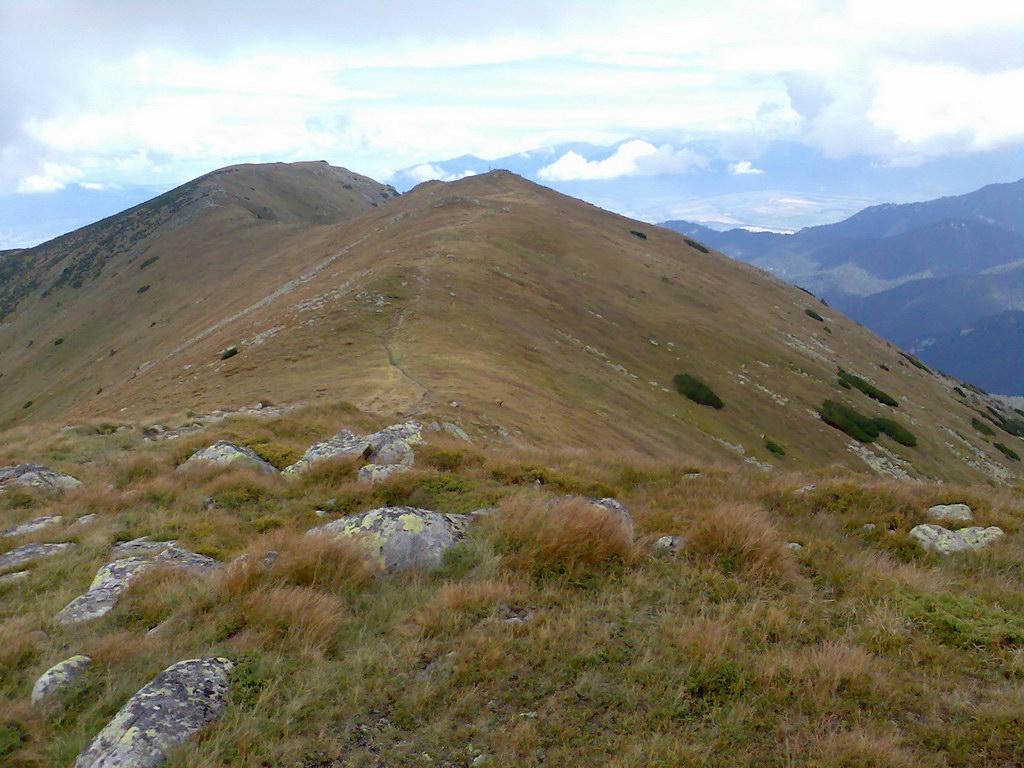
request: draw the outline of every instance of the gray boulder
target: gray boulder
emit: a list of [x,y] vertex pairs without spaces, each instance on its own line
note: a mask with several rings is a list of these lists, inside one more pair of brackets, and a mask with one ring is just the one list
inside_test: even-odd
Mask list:
[[0,468],[0,492],[16,487],[48,492],[59,492],[71,490],[81,485],[79,480],[67,474],[40,465],[30,464],[22,464]]
[[27,535],[60,524],[63,519],[62,515],[46,515],[6,529],[0,533],[0,537],[9,538]]
[[358,473],[358,479],[363,482],[374,484],[385,481],[393,476],[409,471],[409,467],[404,464],[394,463],[396,464],[368,464],[361,467]]
[[285,469],[282,474],[289,475],[306,473],[314,464],[322,461],[341,458],[354,455],[363,455],[370,450],[370,444],[368,439],[348,430],[342,430],[328,440],[315,443],[308,449],[299,460]]
[[91,663],[91,658],[84,655],[76,655],[53,666],[37,679],[32,689],[31,696],[31,703],[35,706],[53,701],[61,695],[84,675]]
[[140,576],[148,570],[159,565],[190,570],[199,573],[206,572],[220,567],[221,563],[211,558],[178,548],[173,543],[153,558],[138,556],[114,560],[100,569],[86,593],[74,599],[56,615],[55,620],[59,624],[70,625],[101,617],[109,612],[116,604],[122,593]]
[[220,441],[212,445],[198,451],[179,466],[177,470],[185,470],[205,463],[218,465],[253,469],[261,473],[269,475],[275,475],[279,473],[277,469],[250,448],[225,441]]
[[909,532],[910,537],[926,550],[934,551],[940,554],[947,554],[964,551],[975,551],[983,548],[1000,539],[1005,533],[999,528],[994,526],[986,528],[976,527],[963,528],[953,531],[934,524],[923,524],[915,527]]
[[330,535],[353,538],[361,542],[384,570],[399,571],[415,568],[435,568],[441,564],[443,553],[465,537],[468,526],[475,516],[442,513],[410,507],[385,507],[342,518],[312,529],[308,533],[312,535]]
[[150,536],[144,536],[128,541],[117,544],[112,551],[112,558],[116,560],[124,558],[145,555],[153,555],[161,553],[169,547],[176,545],[177,540],[161,541],[152,541]]
[[30,576],[31,572],[27,570],[22,570],[0,576],[0,586],[6,586],[26,579]]
[[204,658],[178,662],[165,670],[128,700],[118,713],[82,751],[75,762],[75,768],[150,768],[165,762],[167,751],[182,744],[220,716],[225,704],[233,662],[224,658]]
[[0,555],[0,572],[10,568],[20,566],[41,558],[54,555],[71,549],[76,546],[73,542],[48,544],[32,543],[21,546]]
[[667,535],[661,537],[654,542],[652,549],[655,554],[672,557],[677,555],[685,545],[685,540],[683,537],[674,535]]
[[329,440],[316,443],[295,463],[284,470],[284,475],[301,474],[309,470],[311,466],[317,462],[351,456],[359,456],[374,464],[390,465],[395,464],[410,466],[414,459],[413,447],[422,443],[422,426],[417,422],[406,422],[388,427],[365,437],[360,436],[348,430],[342,430]]
[[931,507],[927,510],[926,515],[933,520],[946,521],[968,522],[973,519],[972,511],[968,504],[958,503],[947,505],[936,505]]
[[98,514],[93,513],[83,515],[77,519],[69,526],[69,530],[75,530],[86,526],[98,518]]

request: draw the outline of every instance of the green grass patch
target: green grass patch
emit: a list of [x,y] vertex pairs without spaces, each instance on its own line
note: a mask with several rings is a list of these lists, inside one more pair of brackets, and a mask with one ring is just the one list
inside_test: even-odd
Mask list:
[[724,408],[724,403],[718,395],[707,385],[699,379],[689,374],[678,374],[673,378],[673,382],[678,392],[694,402],[717,409]]

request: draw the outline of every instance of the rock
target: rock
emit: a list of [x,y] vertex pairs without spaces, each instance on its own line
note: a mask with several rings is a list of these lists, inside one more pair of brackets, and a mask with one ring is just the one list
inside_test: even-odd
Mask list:
[[464,538],[469,524],[473,518],[469,515],[448,514],[409,507],[385,507],[342,518],[312,529],[307,533],[318,535],[326,534],[356,538],[362,541],[378,563],[387,571],[400,571],[418,567],[435,568],[441,564],[443,553]]
[[861,528],[861,532],[868,533],[872,532],[876,529],[876,525],[872,523],[865,523]]
[[816,486],[812,484],[799,488],[794,491],[795,494],[803,494],[808,493],[815,490]]
[[89,524],[97,518],[97,514],[86,514],[77,519],[69,526],[69,530],[76,530]]
[[72,685],[82,677],[91,663],[91,657],[83,655],[76,655],[58,663],[41,675],[36,681],[31,692],[31,703],[36,706],[60,696]]
[[150,536],[144,536],[130,541],[117,544],[112,551],[112,558],[116,560],[124,558],[145,555],[154,555],[163,551],[169,547],[177,544],[177,540],[163,541],[152,541]]
[[298,461],[288,467],[282,473],[286,475],[301,474],[307,471],[317,462],[355,455],[363,455],[370,447],[369,440],[348,430],[342,430],[328,440],[316,443],[309,448]]
[[676,556],[685,544],[685,540],[680,536],[668,535],[660,538],[653,543],[652,549],[655,554],[669,556]]
[[465,431],[458,424],[451,422],[444,422],[440,427],[443,431],[468,443],[472,443],[473,441]]
[[161,565],[201,572],[209,571],[220,566],[219,562],[211,558],[181,549],[172,543],[156,556],[152,558],[137,556],[114,560],[100,569],[86,593],[74,599],[56,615],[55,620],[58,624],[69,625],[101,617],[109,612],[116,604],[120,596],[138,577],[151,568]]
[[978,527],[963,528],[955,531],[933,524],[923,524],[914,527],[909,534],[922,548],[942,554],[948,554],[956,552],[978,550],[987,546],[1002,537],[1005,533],[999,528],[994,526],[986,528]]
[[365,437],[360,436],[348,430],[343,430],[327,441],[316,443],[294,464],[284,470],[285,474],[300,474],[307,471],[316,462],[348,456],[359,455],[375,464],[388,465],[395,464],[411,466],[414,459],[413,446],[422,443],[422,426],[417,422],[412,421],[391,426]]
[[0,537],[9,538],[31,534],[49,527],[59,524],[64,518],[60,515],[50,515],[40,517],[12,527],[0,532]]
[[21,487],[39,491],[56,492],[72,490],[82,484],[79,480],[67,474],[40,465],[28,464],[23,464],[0,468],[0,492],[15,487]]
[[786,546],[790,549],[795,551],[799,551],[803,549],[803,545],[797,542],[789,542]]
[[29,577],[32,571],[22,570],[0,576],[0,586],[4,586],[21,581]]
[[235,664],[226,658],[204,658],[182,661],[172,665],[134,695],[128,701],[100,733],[86,745],[75,762],[75,768],[148,768],[165,762],[167,750],[182,744],[218,718],[225,705],[230,673]]
[[395,463],[397,464],[367,464],[360,468],[358,475],[358,480],[371,484],[375,484],[386,480],[395,475],[401,474],[410,470],[407,465]]
[[51,556],[76,547],[73,542],[48,544],[34,543],[27,544],[0,555],[0,571],[6,570],[12,567],[23,565],[43,557]]
[[930,507],[926,513],[928,517],[935,520],[952,521],[960,521],[967,522],[973,520],[972,509],[966,504],[959,503],[947,505],[938,505]]
[[278,470],[254,451],[248,447],[236,445],[226,441],[220,441],[197,452],[178,467],[179,471],[205,463],[218,465],[253,469],[263,474],[272,475],[278,474]]

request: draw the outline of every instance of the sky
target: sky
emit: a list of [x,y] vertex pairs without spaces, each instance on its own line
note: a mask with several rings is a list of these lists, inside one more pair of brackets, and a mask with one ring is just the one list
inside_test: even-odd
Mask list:
[[833,158],[860,156],[894,167],[1024,145],[1024,3],[992,0],[709,1],[521,0],[516,2],[397,0],[315,2],[311,0],[0,0],[0,195],[42,195],[66,188],[103,189],[127,185],[172,185],[232,163],[323,159],[385,181],[396,171],[470,153],[487,159],[575,140],[607,145],[633,138],[600,162],[566,152],[537,174],[552,181],[685,174],[704,160],[683,144],[712,137],[730,153],[730,174],[757,176],[759,152],[772,140],[798,141]]

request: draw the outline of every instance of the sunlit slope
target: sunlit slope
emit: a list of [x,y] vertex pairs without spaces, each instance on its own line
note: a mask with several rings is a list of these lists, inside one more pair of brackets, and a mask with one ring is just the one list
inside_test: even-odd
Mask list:
[[[951,381],[914,365],[886,343],[800,290],[665,230],[625,219],[500,171],[445,184],[434,181],[342,223],[271,224],[242,216],[218,227],[185,225],[165,243],[160,261],[119,283],[109,299],[75,303],[77,334],[90,349],[70,372],[65,366],[75,344],[54,314],[29,336],[49,346],[32,364],[37,383],[47,360],[58,386],[3,396],[4,418],[93,416],[143,418],[190,409],[204,411],[269,399],[279,404],[338,398],[375,411],[458,421],[475,433],[566,446],[636,449],[720,460],[755,460],[783,467],[812,467],[837,462],[899,474],[960,479],[1009,479],[1015,466],[970,426],[985,401]],[[825,398],[844,402],[867,415],[894,418],[916,435],[917,447],[901,446],[885,436],[865,446],[819,420],[817,410]],[[673,377],[684,372],[704,380],[725,402],[719,410],[693,403],[674,390]],[[839,367],[870,381],[900,404],[892,409],[836,382]],[[19,311],[2,344],[31,313]],[[786,450],[784,457],[767,451],[767,439]],[[116,325],[107,319],[112,304],[120,314]],[[220,354],[233,346],[239,353],[223,361]],[[138,295],[140,281],[152,287]]]

